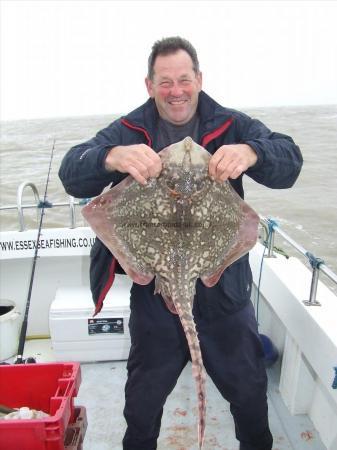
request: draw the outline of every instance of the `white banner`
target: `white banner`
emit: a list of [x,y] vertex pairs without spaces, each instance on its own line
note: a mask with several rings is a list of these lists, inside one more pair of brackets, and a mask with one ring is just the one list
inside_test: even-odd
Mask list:
[[74,229],[66,228],[59,228],[43,229],[40,236],[39,242],[37,242],[37,230],[30,230],[21,232],[15,231],[0,232],[0,259],[3,260],[17,258],[30,258],[34,256],[36,247],[38,247],[38,257],[89,255],[92,246],[95,240],[95,236],[92,230],[87,227],[79,227]]

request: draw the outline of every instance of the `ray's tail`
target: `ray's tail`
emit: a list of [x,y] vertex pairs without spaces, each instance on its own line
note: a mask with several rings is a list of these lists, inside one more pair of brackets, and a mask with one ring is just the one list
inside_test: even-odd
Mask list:
[[184,304],[181,296],[179,299],[173,299],[174,304],[179,315],[187,340],[190,351],[192,363],[192,374],[195,380],[198,400],[198,438],[199,450],[202,449],[205,433],[206,413],[206,402],[205,387],[206,375],[203,363],[199,341],[192,313],[192,309],[193,299],[189,299]]

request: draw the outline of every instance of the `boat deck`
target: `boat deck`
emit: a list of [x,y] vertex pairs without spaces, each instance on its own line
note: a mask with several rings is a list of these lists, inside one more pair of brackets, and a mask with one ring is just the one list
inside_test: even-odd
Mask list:
[[[83,450],[122,450],[121,443],[125,428],[125,422],[123,417],[124,395],[124,386],[126,378],[126,361],[110,361],[109,362],[81,363],[82,379],[78,395],[75,400],[75,404],[86,407],[88,424],[83,446]],[[197,450],[197,412],[194,382],[191,375],[191,367],[187,364],[166,404],[163,417],[160,437],[158,443],[158,450]],[[277,362],[273,367],[268,369],[269,386],[268,390],[270,425],[274,438],[273,450],[322,450],[326,449],[312,423],[306,415],[291,416],[283,402],[278,391],[279,367]],[[229,404],[223,400],[210,379],[207,379],[207,420],[205,440],[203,450],[238,450],[238,442],[235,437],[233,420],[229,411]],[[34,356],[38,362],[49,362],[54,360],[50,340],[36,340],[26,342],[25,351],[25,357]]]

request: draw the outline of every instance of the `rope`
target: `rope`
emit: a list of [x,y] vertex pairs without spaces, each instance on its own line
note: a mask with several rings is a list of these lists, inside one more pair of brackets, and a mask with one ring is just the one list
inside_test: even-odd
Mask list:
[[275,227],[278,227],[278,222],[273,219],[269,218],[267,219],[268,231],[268,236],[271,236],[273,232]]
[[306,253],[306,257],[307,257],[310,264],[313,269],[319,269],[320,265],[324,264],[324,260],[318,257],[317,257],[311,253],[307,251]]
[[82,205],[80,206],[88,204],[91,200],[91,198],[84,198],[79,200],[79,205]]
[[45,200],[39,202],[39,205],[38,203],[37,208],[42,209],[48,208],[52,208],[53,206],[53,204],[49,201],[45,199]]

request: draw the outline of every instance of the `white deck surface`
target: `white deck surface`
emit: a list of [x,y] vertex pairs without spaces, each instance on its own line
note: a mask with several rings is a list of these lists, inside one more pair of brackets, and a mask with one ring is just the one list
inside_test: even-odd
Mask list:
[[[112,361],[81,364],[82,380],[75,404],[86,407],[88,422],[88,426],[84,441],[83,450],[122,450],[121,443],[125,428],[125,422],[123,417],[124,395],[124,386],[126,378],[126,361],[116,362]],[[196,398],[190,363],[183,372],[173,392],[166,403],[162,423],[161,433],[158,443],[158,450],[197,450],[197,421]],[[268,369],[269,385],[268,393],[270,425],[274,438],[273,450],[322,450],[326,448],[321,442],[317,433],[308,417],[304,415],[291,416],[285,406],[278,392],[278,380],[279,368],[277,363],[273,368]],[[223,400],[210,379],[207,379],[207,409],[206,430],[204,450],[238,450],[239,445],[235,437],[233,421],[230,414],[228,403]],[[27,341],[25,348],[25,356],[35,356],[38,362],[54,361],[50,340]]]

